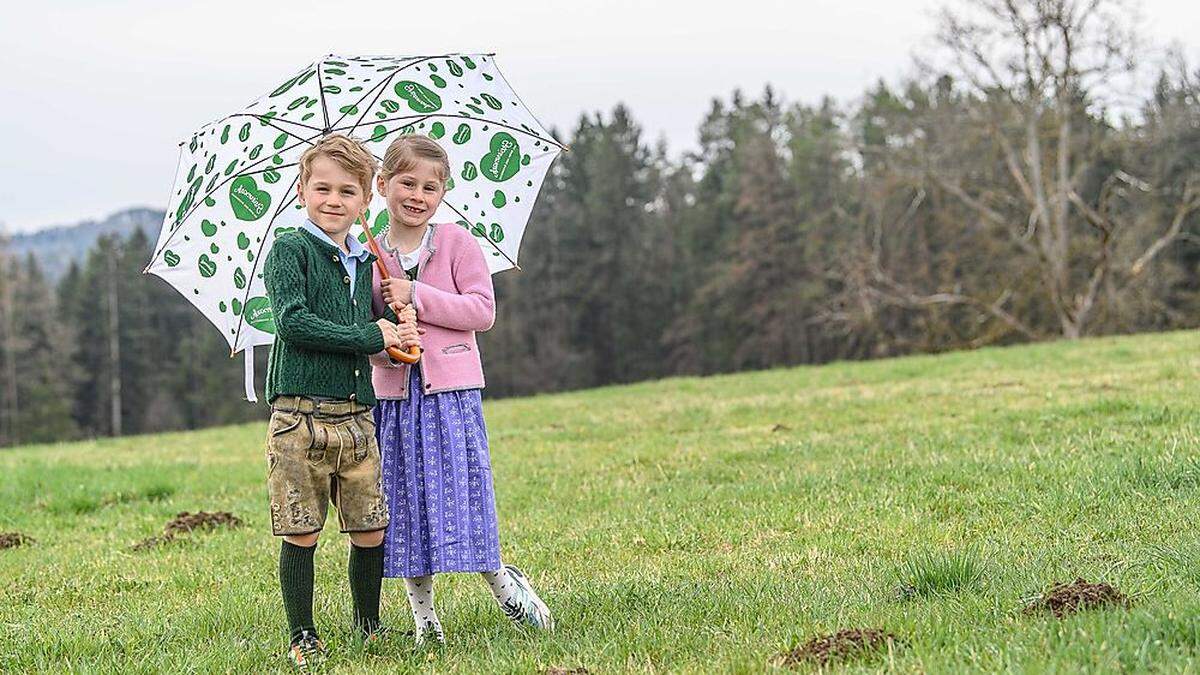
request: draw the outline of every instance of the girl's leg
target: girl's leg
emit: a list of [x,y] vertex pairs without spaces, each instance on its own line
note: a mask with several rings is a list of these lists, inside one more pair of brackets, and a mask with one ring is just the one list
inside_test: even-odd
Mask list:
[[429,639],[440,643],[444,642],[444,635],[441,625],[434,608],[433,584],[434,578],[433,574],[419,577],[406,577],[404,580],[416,628],[416,640],[419,645]]
[[506,565],[499,569],[489,572],[482,572],[481,575],[488,584],[500,608],[513,622],[552,631],[553,621],[550,611],[533,589],[529,581],[519,569],[511,565]]

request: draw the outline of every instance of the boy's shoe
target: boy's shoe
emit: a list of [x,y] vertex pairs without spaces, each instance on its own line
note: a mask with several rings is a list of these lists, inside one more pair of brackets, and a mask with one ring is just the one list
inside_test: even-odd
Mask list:
[[514,597],[501,605],[502,610],[514,623],[548,631],[553,630],[554,623],[549,609],[535,592],[526,576],[516,567],[512,565],[505,565],[506,570],[516,586]]
[[325,647],[315,634],[305,630],[301,632],[300,638],[289,647],[288,658],[300,672],[310,672],[327,654]]

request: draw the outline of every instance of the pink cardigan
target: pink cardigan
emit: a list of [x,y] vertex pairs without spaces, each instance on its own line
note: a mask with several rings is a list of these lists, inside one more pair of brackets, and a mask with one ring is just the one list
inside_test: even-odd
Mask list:
[[[421,336],[423,351],[420,366],[425,394],[484,387],[485,381],[474,332],[490,330],[495,320],[495,306],[492,279],[482,251],[472,234],[457,224],[430,224],[431,232],[428,247],[420,254],[417,278],[412,289],[419,325],[426,332]],[[408,394],[409,365],[392,361],[384,351],[371,357],[373,386],[378,399],[406,399]],[[395,256],[386,249],[385,233],[378,236],[383,261],[392,276],[403,277],[401,266]],[[383,311],[379,270],[373,265],[373,308],[377,316]]]

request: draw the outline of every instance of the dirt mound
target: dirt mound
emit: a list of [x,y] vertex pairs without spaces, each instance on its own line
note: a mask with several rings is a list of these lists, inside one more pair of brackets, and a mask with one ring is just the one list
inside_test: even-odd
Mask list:
[[1082,578],[1077,578],[1074,582],[1057,584],[1040,597],[1026,606],[1025,613],[1034,613],[1042,611],[1050,611],[1058,618],[1083,610],[1111,606],[1128,607],[1130,603],[1129,598],[1109,584],[1101,583],[1092,584]]
[[4,549],[13,548],[33,543],[36,541],[32,538],[18,532],[7,532],[5,533],[0,533],[0,549]]
[[883,649],[898,642],[897,636],[879,629],[848,629],[829,635],[815,637],[794,650],[776,655],[772,660],[774,664],[786,667],[794,666],[804,663],[826,664],[832,661],[846,659]]
[[180,535],[190,533],[196,530],[211,530],[221,527],[238,527],[243,523],[239,518],[228,512],[209,512],[201,511],[196,513],[182,512],[164,526],[163,534],[148,538],[134,545],[132,550],[142,550],[147,549],[170,542]]

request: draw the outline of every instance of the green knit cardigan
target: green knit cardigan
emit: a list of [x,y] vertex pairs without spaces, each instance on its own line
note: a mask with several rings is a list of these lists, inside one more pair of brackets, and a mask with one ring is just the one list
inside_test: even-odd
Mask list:
[[[353,297],[349,293],[350,280],[334,246],[301,229],[278,236],[264,262],[263,277],[272,308],[277,336],[270,353],[265,395],[269,402],[279,395],[299,395],[351,400],[370,406],[376,404],[368,356],[384,349],[384,341],[372,311],[372,256],[357,266]],[[395,322],[396,315],[388,308],[383,317]]]

